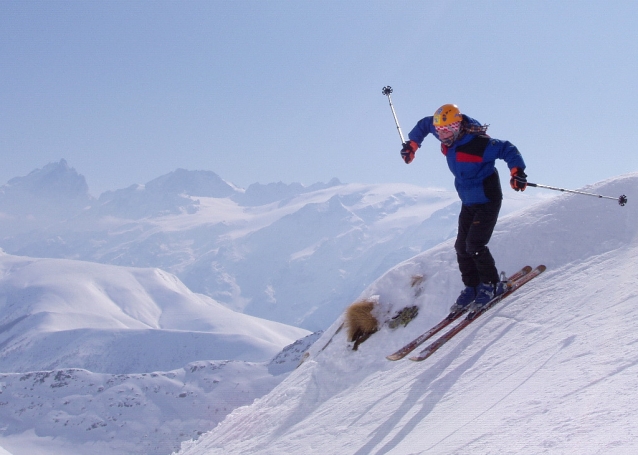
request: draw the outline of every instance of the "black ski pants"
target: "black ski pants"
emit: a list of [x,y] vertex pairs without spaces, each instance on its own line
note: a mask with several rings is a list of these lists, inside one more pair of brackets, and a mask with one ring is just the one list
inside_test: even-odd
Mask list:
[[494,260],[487,246],[496,224],[501,206],[501,200],[470,206],[463,205],[459,217],[458,230],[455,248],[460,271],[464,285],[475,287],[482,283],[497,283],[499,277]]

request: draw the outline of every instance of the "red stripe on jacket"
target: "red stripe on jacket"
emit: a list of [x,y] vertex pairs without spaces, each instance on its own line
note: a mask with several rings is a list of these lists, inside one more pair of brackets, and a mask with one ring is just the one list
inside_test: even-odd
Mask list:
[[483,161],[483,157],[456,151],[456,161],[458,162],[462,162],[479,163]]

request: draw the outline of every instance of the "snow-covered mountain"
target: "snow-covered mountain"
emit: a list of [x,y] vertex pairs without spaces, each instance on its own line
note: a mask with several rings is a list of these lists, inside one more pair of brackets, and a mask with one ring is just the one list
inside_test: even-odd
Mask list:
[[[455,192],[398,184],[342,184],[338,180],[306,186],[296,183],[254,184],[243,190],[227,182],[212,172],[177,170],[145,184],[107,192],[96,199],[89,196],[85,180],[63,160],[9,182],[0,189],[0,229],[0,245],[6,252],[21,256],[76,259],[123,266],[160,268],[176,275],[193,291],[204,294],[233,309],[252,315],[315,330],[325,329],[358,294],[387,269],[453,236],[455,232],[459,203]],[[548,192],[527,192],[523,195],[509,191],[504,206],[503,215],[524,206]]]
[[0,444],[15,455],[64,454],[166,454],[179,448],[180,442],[212,428],[236,407],[249,404],[272,389],[298,364],[302,354],[318,336],[302,329],[232,311],[209,297],[191,292],[177,277],[158,269],[124,267],[61,259],[38,259],[8,255],[0,252],[0,373],[0,416]]
[[82,368],[101,373],[140,373],[171,370],[197,360],[232,360],[263,361],[273,356],[285,346],[308,334],[305,330],[235,312],[205,296],[193,293],[173,275],[158,269],[123,267],[60,259],[37,259],[12,256],[0,252],[0,372],[23,372],[61,368]]
[[80,369],[63,369],[14,374],[0,374],[0,443],[16,455],[90,455],[98,453],[102,455],[166,455],[179,448],[181,442],[211,429],[235,408],[249,404],[271,390],[299,363],[302,354],[318,336],[313,334],[287,347],[269,362],[219,361],[198,361],[172,371],[131,374],[117,374],[95,373]]
[[63,220],[72,218],[94,203],[94,199],[90,196],[87,183],[83,177],[70,167],[64,159],[57,163],[50,163],[41,169],[37,169],[25,176],[13,178],[0,188],[0,239],[35,231],[40,231]]
[[488,453],[631,454],[638,448],[636,429],[638,425],[637,376],[638,313],[638,173],[609,180],[588,190],[615,196],[625,193],[630,200],[625,208],[606,200],[565,194],[500,220],[490,245],[499,267],[512,272],[525,264],[546,264],[549,270],[478,319],[425,362],[416,363],[406,359],[391,363],[384,358],[440,320],[462,287],[451,240],[395,266],[363,291],[361,298],[375,297],[388,317],[403,306],[418,305],[419,315],[404,328],[390,330],[386,324],[355,351],[349,350],[343,330],[321,351],[342,321],[340,317],[311,348],[309,358],[270,393],[249,406],[235,410],[218,427],[195,442],[184,444],[180,455],[246,454],[258,455],[306,454],[381,455]]

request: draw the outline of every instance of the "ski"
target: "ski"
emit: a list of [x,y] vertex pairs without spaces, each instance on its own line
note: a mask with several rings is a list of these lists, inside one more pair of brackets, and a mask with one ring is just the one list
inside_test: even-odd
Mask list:
[[[430,338],[458,319],[466,312],[464,311],[458,311],[460,312],[451,313],[436,325],[391,355],[386,356],[387,359],[393,361],[400,360]],[[533,270],[531,266],[525,266],[517,272],[510,276],[507,280],[510,284],[521,278]]]
[[417,361],[425,360],[472,322],[492,307],[525,284],[545,271],[546,267],[540,264],[538,267],[513,282],[511,286],[506,292],[490,301],[482,308],[475,312],[471,312],[458,324],[429,345],[416,356],[410,357],[410,360]]

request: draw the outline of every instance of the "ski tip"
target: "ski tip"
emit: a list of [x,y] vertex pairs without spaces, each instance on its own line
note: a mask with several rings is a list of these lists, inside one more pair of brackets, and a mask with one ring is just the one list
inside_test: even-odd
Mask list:
[[401,359],[403,357],[395,354],[393,354],[391,355],[386,356],[386,360],[387,359],[391,361],[396,361]]
[[409,360],[416,362],[420,362],[430,357],[432,353],[431,352],[427,352],[426,354],[421,353],[421,354],[415,356],[409,357]]
[[546,270],[547,267],[544,265],[540,265],[536,268],[538,269],[542,272]]
[[531,272],[533,268],[530,266],[528,265],[522,268],[524,269],[521,269],[527,273]]

